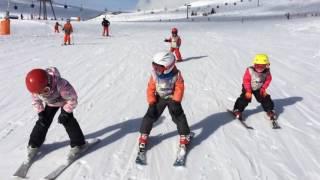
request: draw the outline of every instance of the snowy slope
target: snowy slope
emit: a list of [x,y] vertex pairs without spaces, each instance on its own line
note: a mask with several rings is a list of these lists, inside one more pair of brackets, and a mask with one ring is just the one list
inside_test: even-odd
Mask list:
[[[171,3],[166,1],[162,3],[168,6],[159,7],[155,9],[150,9],[148,10],[142,9],[138,12],[133,13],[116,15],[108,14],[106,15],[110,20],[115,21],[175,21],[208,21],[208,17],[212,21],[218,20],[222,21],[231,20],[241,20],[241,18],[250,19],[256,18],[263,19],[277,18],[281,17],[285,18],[285,14],[289,12],[292,16],[302,16],[306,13],[315,13],[319,14],[320,0],[259,0],[259,7],[257,1],[258,0],[246,0],[242,1],[228,0],[205,0],[193,1],[189,3],[191,5],[189,11],[189,19],[186,19],[186,7],[182,3],[179,7],[175,6],[169,6]],[[155,5],[155,6],[162,1],[150,1],[150,6]],[[191,16],[191,12],[197,13],[197,16]],[[213,8],[216,13],[214,14],[210,14]],[[99,19],[99,20],[106,16],[104,14]],[[176,2],[171,5],[178,3]]]
[[[58,67],[62,75],[73,84],[78,93],[79,101],[75,114],[87,138],[100,137],[103,141],[87,155],[68,168],[58,179],[67,180],[176,180],[210,180],[214,179],[233,180],[316,180],[320,179],[320,122],[317,116],[320,112],[319,78],[320,66],[320,44],[319,40],[320,26],[320,18],[307,18],[290,20],[250,21],[242,24],[237,22],[151,23],[129,23],[113,22],[111,28],[111,38],[101,38],[100,21],[82,22],[74,22],[74,46],[60,46],[63,34],[52,34],[52,22],[20,21],[12,21],[12,36],[0,36],[0,80],[1,84],[0,119],[0,179],[12,179],[12,175],[25,155],[28,138],[37,117],[31,106],[31,100],[24,84],[25,75],[31,68],[53,66]],[[151,58],[154,53],[169,47],[163,41],[169,34],[172,26],[178,27],[182,40],[181,52],[185,61],[176,65],[183,72],[186,88],[184,99],[182,104],[191,128],[196,134],[192,148],[189,154],[186,168],[176,168],[172,166],[178,141],[176,129],[167,110],[151,132],[150,144],[152,148],[148,152],[148,165],[144,167],[137,166],[134,161],[137,150],[138,129],[147,107],[145,92],[151,67]],[[255,54],[260,52],[269,53],[273,80],[268,91],[272,95],[282,130],[272,130],[270,124],[265,118],[262,109],[254,99],[245,112],[247,123],[254,127],[255,131],[248,131],[235,121],[225,112],[226,108],[232,108],[234,101],[240,93],[242,76],[246,67],[250,65]],[[29,171],[28,178],[34,180],[41,179],[63,160],[69,149],[67,136],[63,128],[55,119],[50,129],[40,158]]]

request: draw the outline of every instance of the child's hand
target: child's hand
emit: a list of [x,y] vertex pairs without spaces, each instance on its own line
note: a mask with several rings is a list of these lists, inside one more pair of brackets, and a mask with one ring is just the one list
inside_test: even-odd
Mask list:
[[252,96],[252,92],[247,92],[245,93],[245,97],[247,100],[251,100]]
[[266,97],[267,95],[266,89],[265,88],[261,88],[260,90],[260,94],[262,97]]

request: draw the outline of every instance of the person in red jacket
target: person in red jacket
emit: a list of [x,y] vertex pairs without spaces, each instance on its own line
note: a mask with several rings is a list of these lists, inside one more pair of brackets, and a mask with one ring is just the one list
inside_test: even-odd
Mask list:
[[66,24],[64,24],[63,31],[65,32],[64,41],[64,45],[68,44],[67,43],[67,41],[69,46],[71,43],[71,33],[73,33],[73,28],[70,22],[70,18],[69,20],[68,18]]
[[55,33],[59,33],[59,26],[63,26],[61,25],[57,22],[56,22],[54,27],[54,31]]
[[257,54],[253,61],[253,65],[247,68],[243,77],[242,92],[240,96],[236,101],[234,105],[233,112],[236,118],[242,120],[242,113],[246,107],[251,101],[253,94],[259,103],[260,102],[265,112],[267,113],[268,117],[276,119],[276,115],[274,111],[274,104],[272,100],[270,95],[266,91],[272,79],[270,68],[269,57],[265,54]]
[[109,30],[110,22],[105,18],[103,18],[103,20],[101,24],[103,27],[103,31],[102,36],[109,36]]
[[170,38],[163,40],[166,42],[170,42],[171,44],[171,46],[170,51],[175,53],[177,61],[182,61],[181,53],[180,52],[181,40],[180,36],[178,34],[178,29],[176,28],[172,28],[172,36]]
[[154,55],[152,64],[153,70],[151,75],[149,79],[147,91],[147,99],[149,106],[148,110],[143,119],[140,129],[141,134],[139,138],[139,152],[144,150],[148,140],[148,137],[151,131],[154,122],[156,122],[161,115],[167,106],[174,123],[177,125],[178,133],[180,136],[180,146],[184,146],[188,144],[190,140],[190,131],[185,114],[182,108],[181,103],[183,97],[184,91],[184,81],[181,73],[175,65],[175,59],[174,55],[170,52],[160,52]]

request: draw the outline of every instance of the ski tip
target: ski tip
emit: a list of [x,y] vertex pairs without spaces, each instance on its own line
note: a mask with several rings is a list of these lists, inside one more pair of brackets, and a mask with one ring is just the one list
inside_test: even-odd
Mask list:
[[276,129],[281,129],[281,127],[277,125],[278,126],[274,126],[271,128]]
[[136,162],[136,164],[145,166],[146,165],[147,165],[146,161],[142,160],[139,158],[137,158],[135,162]]
[[175,167],[185,167],[185,163],[183,162],[176,162],[172,165]]

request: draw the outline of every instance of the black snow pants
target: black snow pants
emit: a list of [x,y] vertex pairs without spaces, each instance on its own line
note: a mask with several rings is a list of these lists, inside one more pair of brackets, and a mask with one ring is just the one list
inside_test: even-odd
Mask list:
[[176,125],[178,130],[179,135],[188,135],[190,132],[189,126],[185,115],[180,102],[176,102],[171,99],[163,99],[159,97],[158,96],[158,100],[156,104],[150,105],[143,119],[142,123],[140,127],[140,133],[143,134],[150,134],[152,127],[154,122],[156,122],[163,112],[166,107],[168,106],[169,112],[171,116],[173,121]]
[[[36,123],[30,135],[29,143],[28,144],[32,147],[40,147],[43,143],[45,139],[48,130],[53,120],[54,116],[59,108],[60,107],[54,107],[46,106],[44,111],[43,116],[39,116],[39,118]],[[85,141],[83,133],[76,119],[74,118],[72,112],[71,115],[67,120],[63,122],[58,122],[60,123],[64,126],[67,133],[70,139],[70,145],[71,147],[78,146],[85,144]]]
[[[265,112],[266,112],[270,111],[274,109],[274,104],[269,94],[264,97],[260,95],[260,89],[259,89],[252,92],[258,102],[261,103],[262,106]],[[240,96],[236,101],[234,107],[234,109],[238,109],[241,112],[245,111],[244,110],[251,101],[251,99],[249,100],[245,98],[245,94],[246,92],[244,88],[243,88]]]

